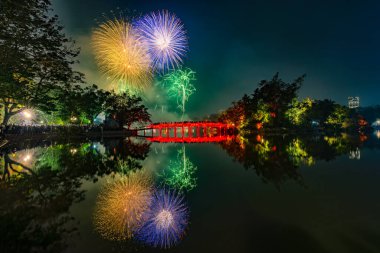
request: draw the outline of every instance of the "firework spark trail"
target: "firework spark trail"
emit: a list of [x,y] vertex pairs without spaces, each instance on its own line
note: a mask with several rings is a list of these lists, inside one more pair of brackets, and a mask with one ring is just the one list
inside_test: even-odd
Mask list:
[[134,232],[143,224],[143,214],[150,205],[152,194],[152,182],[150,177],[144,171],[138,171],[126,176],[122,176],[117,178],[112,182],[104,186],[98,197],[94,214],[94,226],[101,236],[110,240],[124,240],[132,237]]
[[183,236],[188,223],[188,210],[185,204],[182,196],[174,192],[167,190],[157,190],[155,193],[150,207],[144,215],[146,221],[142,227],[138,231],[136,235],[137,239],[144,243],[154,247],[169,248],[177,244]]
[[168,167],[166,172],[162,175],[164,178],[164,183],[169,186],[179,190],[180,191],[184,190],[189,191],[193,189],[197,186],[197,179],[195,175],[197,168],[190,160],[186,155],[186,150],[184,144],[181,149],[178,150],[177,159],[173,161],[171,160]]
[[183,116],[185,112],[185,107],[186,103],[189,99],[189,98],[196,90],[192,82],[196,80],[195,76],[195,72],[189,68],[184,68],[186,69],[181,69],[175,70],[165,75],[164,78],[163,83],[168,86],[167,91],[169,96],[177,99],[177,103],[178,107],[181,111]]
[[92,45],[99,68],[104,75],[111,79],[111,82],[115,83],[125,89],[126,87],[135,90],[143,90],[152,83],[151,61],[148,52],[148,50],[144,44],[135,33],[132,27],[127,21],[115,19],[106,21],[93,31],[92,40]]
[[138,33],[144,41],[149,49],[149,51],[152,61],[153,68],[161,72],[178,67],[182,64],[183,58],[186,54],[188,50],[188,41],[184,27],[180,19],[164,9],[163,11],[153,12],[144,16],[140,19],[134,22],[134,26],[138,32]]

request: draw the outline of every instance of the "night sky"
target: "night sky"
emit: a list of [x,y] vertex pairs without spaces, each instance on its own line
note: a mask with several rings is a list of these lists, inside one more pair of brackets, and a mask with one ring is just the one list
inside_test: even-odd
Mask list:
[[102,19],[102,14],[108,14],[112,11],[129,9],[142,13],[163,9],[173,12],[182,20],[188,33],[190,50],[184,65],[197,71],[196,92],[190,99],[188,106],[188,112],[191,117],[202,116],[228,107],[233,100],[237,100],[245,93],[252,94],[260,80],[271,78],[277,71],[285,81],[290,81],[303,74],[307,76],[299,97],[330,98],[346,105],[348,96],[360,96],[362,105],[380,104],[380,1],[249,1],[229,1],[201,2],[191,1],[97,0],[53,0],[53,6],[66,30],[67,34],[75,39],[82,48],[81,63],[77,68],[87,75],[87,81],[103,86],[92,53],[90,42],[91,31],[96,25],[96,19]]

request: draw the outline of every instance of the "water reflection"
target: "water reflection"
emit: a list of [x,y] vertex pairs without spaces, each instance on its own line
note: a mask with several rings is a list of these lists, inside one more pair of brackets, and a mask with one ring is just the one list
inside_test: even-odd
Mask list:
[[[32,252],[46,250],[54,252],[64,251],[68,244],[70,236],[77,233],[78,224],[69,211],[71,206],[84,200],[86,196],[82,186],[85,181],[96,182],[100,178],[108,179],[98,196],[93,215],[94,228],[105,240],[118,240],[125,244],[129,242],[139,242],[143,245],[160,248],[169,248],[178,244],[184,236],[189,222],[189,208],[184,200],[185,193],[197,187],[197,174],[203,171],[196,167],[200,165],[189,158],[190,148],[184,143],[179,147],[173,144],[156,144],[151,154],[153,159],[151,171],[142,163],[149,155],[151,144],[143,139],[129,138],[102,141],[87,141],[76,143],[45,142],[27,143],[21,142],[0,151],[0,188],[3,194],[0,195],[0,231],[2,235],[0,243],[5,252]],[[378,132],[371,138],[362,135],[356,136],[343,135],[329,136],[256,135],[249,138],[236,137],[217,143],[231,157],[245,168],[254,172],[265,182],[272,184],[279,189],[288,181],[293,181],[303,186],[307,185],[299,168],[313,166],[320,160],[329,161],[341,156],[357,159],[362,158],[361,149],[364,147],[380,149]],[[157,159],[172,153],[176,154],[159,163]]]
[[165,190],[159,190],[155,193],[150,207],[144,215],[145,222],[142,227],[138,230],[137,237],[141,242],[154,247],[165,248],[169,248],[177,244],[183,236],[188,223],[188,209],[184,202],[184,198],[178,193],[164,189]]
[[177,150],[177,155],[176,159],[170,160],[168,167],[164,171],[161,175],[161,177],[166,185],[172,188],[176,189],[180,191],[189,191],[193,189],[197,186],[197,180],[196,175],[197,168],[189,159],[186,154],[186,149],[185,145],[181,145],[183,146]]
[[343,154],[347,154],[353,159],[360,159],[360,149],[364,143],[369,139],[366,135],[354,136],[350,136],[343,134],[335,136],[293,136],[289,135],[281,136],[270,135],[266,136],[259,135],[248,138],[237,136],[234,140],[230,140],[219,144],[234,160],[240,163],[247,169],[251,169],[255,171],[257,175],[261,177],[264,182],[273,183],[278,189],[284,183],[289,180],[295,181],[302,185],[305,185],[299,170],[300,166],[313,166],[317,160],[321,160],[330,161]]
[[[85,199],[85,194],[81,187],[84,180],[96,182],[99,177],[115,172],[117,160],[114,155],[106,151],[102,154],[92,143],[78,144],[58,144],[50,146],[40,143],[44,148],[40,148],[21,142],[1,150],[0,169],[1,174],[0,187],[2,193],[0,197],[0,231],[1,235],[0,242],[2,252],[33,252],[42,251],[61,252],[67,247],[69,236],[76,232],[77,224],[70,214],[69,209],[73,203],[77,203]],[[128,142],[129,146],[123,148],[131,152],[124,152],[124,157],[129,163],[132,169],[137,169],[142,158],[146,157],[149,150],[149,145],[134,145]],[[119,140],[113,143],[106,143],[107,148],[112,150],[117,146],[123,146],[124,142]],[[22,149],[26,146],[32,146],[32,149]],[[75,148],[78,152],[72,152]]]
[[103,237],[110,240],[125,240],[132,237],[133,233],[143,224],[142,216],[150,205],[150,203],[152,192],[152,178],[144,171],[137,171],[125,176],[116,177],[112,182],[108,182],[102,189],[98,197],[94,214],[94,222],[95,228],[101,235]]

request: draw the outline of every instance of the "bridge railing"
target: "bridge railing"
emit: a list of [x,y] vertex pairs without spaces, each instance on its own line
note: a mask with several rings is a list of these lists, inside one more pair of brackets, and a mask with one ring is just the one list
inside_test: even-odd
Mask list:
[[155,123],[151,124],[144,128],[139,129],[135,130],[138,136],[149,137],[180,138],[196,138],[216,136],[220,136],[229,135],[233,134],[234,130],[234,126],[229,124],[225,124],[220,122],[199,121],[195,122],[165,122]]

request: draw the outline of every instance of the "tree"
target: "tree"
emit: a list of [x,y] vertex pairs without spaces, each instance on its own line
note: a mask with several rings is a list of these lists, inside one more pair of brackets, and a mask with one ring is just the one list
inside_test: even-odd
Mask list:
[[119,126],[126,126],[129,130],[132,124],[137,122],[139,123],[150,122],[150,115],[147,110],[145,106],[141,104],[142,100],[139,96],[131,95],[128,93],[120,93],[122,94],[111,93],[106,102],[105,107],[105,111],[107,115],[111,117],[119,123]]
[[51,4],[50,0],[21,0],[17,1],[9,0],[1,0],[0,5],[0,54],[3,58],[0,62],[0,103],[4,108],[3,124],[8,124],[9,118],[28,107],[33,107],[45,111],[49,111],[53,106],[55,97],[52,91],[56,86],[65,86],[75,83],[81,83],[83,75],[79,72],[73,71],[72,66],[76,61],[75,59],[79,53],[79,49],[75,48],[74,42],[63,33],[63,27],[58,24],[58,15],[51,15]]
[[300,102],[299,103],[298,99],[293,99],[291,106],[292,107],[288,109],[285,114],[286,116],[289,120],[291,124],[299,126],[305,124],[307,121],[307,115],[308,111],[312,108],[313,101],[309,98],[307,98]]
[[330,114],[326,121],[326,124],[331,126],[336,129],[347,128],[348,126],[350,117],[349,116],[349,110],[347,107],[339,105],[336,105],[334,110],[331,115]]
[[276,127],[282,126],[285,121],[285,112],[289,109],[292,102],[297,96],[297,92],[301,87],[305,77],[304,75],[296,79],[291,83],[287,83],[280,79],[277,72],[272,79],[268,81],[267,80],[263,80],[259,83],[259,87],[255,90],[252,96],[253,104],[254,107],[253,110],[256,111],[261,102],[262,103],[266,104],[269,108],[270,113],[273,119],[273,125]]
[[228,108],[228,109],[221,113],[218,119],[219,121],[224,122],[230,124],[234,124],[236,128],[240,129],[244,128],[247,124],[247,116],[251,114],[251,98],[247,95],[245,93],[241,100],[236,101],[238,102],[233,102],[231,107]]
[[319,123],[320,126],[324,127],[328,117],[332,114],[335,109],[337,105],[334,101],[327,99],[323,99],[325,100],[314,100],[312,105],[309,111],[308,110],[308,115],[307,117],[314,121]]

